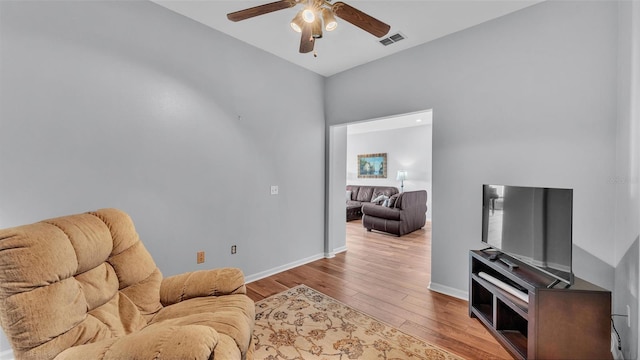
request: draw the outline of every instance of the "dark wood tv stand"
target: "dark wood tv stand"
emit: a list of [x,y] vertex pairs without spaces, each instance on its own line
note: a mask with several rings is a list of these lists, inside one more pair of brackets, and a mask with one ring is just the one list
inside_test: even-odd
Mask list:
[[[611,292],[576,277],[573,285],[567,288],[560,284],[551,288],[546,287],[554,282],[553,278],[518,260],[504,254],[500,255],[519,265],[511,268],[503,262],[489,260],[490,253],[473,249],[470,253],[469,300],[469,316],[478,318],[501,344],[517,359],[611,359],[610,344]],[[527,295],[528,302],[524,301],[499,287],[479,275],[481,272],[519,289]]]

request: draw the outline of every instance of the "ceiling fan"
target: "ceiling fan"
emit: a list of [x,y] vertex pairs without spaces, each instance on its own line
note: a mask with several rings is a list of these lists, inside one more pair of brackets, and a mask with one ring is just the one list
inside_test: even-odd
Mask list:
[[235,22],[276,11],[291,8],[299,4],[305,6],[292,19],[290,24],[293,30],[301,34],[300,53],[307,53],[313,51],[316,39],[323,37],[323,30],[330,31],[334,30],[337,26],[336,16],[380,38],[386,35],[390,29],[389,25],[341,1],[332,4],[330,0],[281,0],[226,14],[228,19]]

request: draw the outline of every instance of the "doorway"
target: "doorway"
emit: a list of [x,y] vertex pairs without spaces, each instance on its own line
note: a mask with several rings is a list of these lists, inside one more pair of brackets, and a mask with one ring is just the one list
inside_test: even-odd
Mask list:
[[[329,128],[327,190],[328,197],[327,206],[327,225],[325,241],[325,257],[332,257],[346,249],[345,189],[346,185],[367,185],[404,187],[404,191],[427,190],[428,195],[427,212],[427,221],[431,221],[432,148],[433,124],[432,109],[417,112],[332,126]],[[387,153],[387,178],[358,178],[357,169],[357,155],[370,153]],[[397,180],[397,171],[405,171],[406,181]]]

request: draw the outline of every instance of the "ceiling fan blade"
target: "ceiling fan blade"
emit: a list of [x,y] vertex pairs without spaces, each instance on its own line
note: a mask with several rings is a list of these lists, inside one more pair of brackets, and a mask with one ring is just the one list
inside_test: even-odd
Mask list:
[[313,51],[315,42],[315,38],[312,35],[312,25],[305,23],[302,28],[301,35],[301,39],[299,51],[301,53],[307,53]]
[[282,0],[257,6],[234,12],[227,14],[228,19],[235,22],[243,20],[272,12],[289,8],[295,6],[297,2],[294,0]]
[[332,10],[335,15],[348,22],[368,32],[377,37],[383,37],[388,33],[391,26],[343,2],[339,1],[332,5]]

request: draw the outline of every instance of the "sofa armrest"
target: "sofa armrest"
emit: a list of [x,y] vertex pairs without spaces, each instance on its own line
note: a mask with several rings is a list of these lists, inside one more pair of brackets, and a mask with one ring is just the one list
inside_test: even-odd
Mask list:
[[367,203],[362,205],[362,213],[366,216],[371,216],[391,220],[400,220],[401,213],[399,209],[389,208],[384,206]]
[[186,273],[165,278],[161,283],[160,292],[160,300],[163,306],[174,304],[191,298],[207,296],[216,296],[234,294],[246,294],[246,290],[244,276],[243,272],[237,268],[220,268],[216,269],[203,270]]
[[403,209],[417,208],[426,212],[427,192],[424,190],[417,191],[413,191],[405,192],[400,195],[402,197],[399,201],[399,208]]

